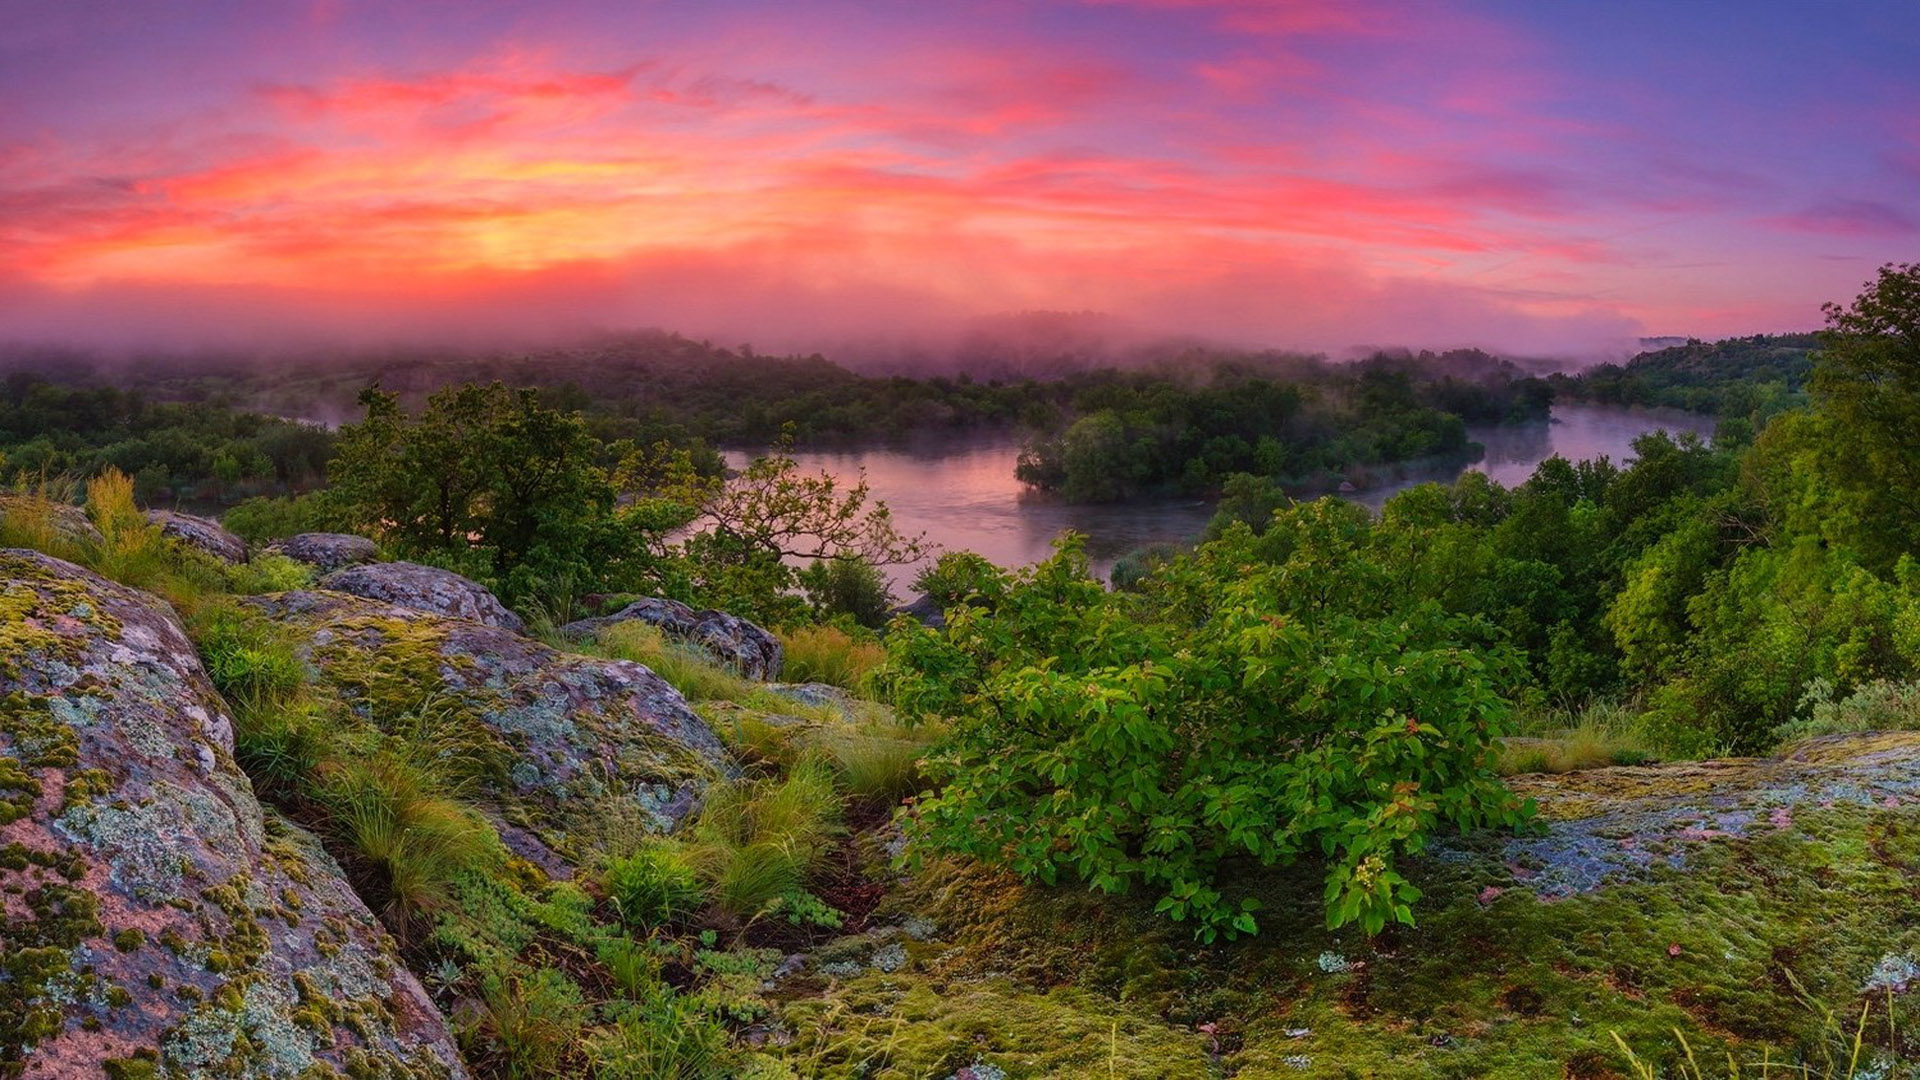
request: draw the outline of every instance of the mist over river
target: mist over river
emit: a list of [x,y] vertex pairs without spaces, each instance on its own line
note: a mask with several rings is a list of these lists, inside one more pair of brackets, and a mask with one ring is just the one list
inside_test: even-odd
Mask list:
[[[1095,570],[1104,576],[1116,558],[1134,548],[1157,541],[1188,542],[1198,536],[1213,513],[1213,501],[1194,497],[1145,499],[1113,504],[1075,505],[1029,489],[1014,479],[1019,440],[997,439],[896,448],[796,453],[795,457],[804,471],[824,470],[850,483],[864,470],[873,498],[887,503],[903,533],[922,533],[941,550],[972,550],[1003,566],[1020,566],[1048,557],[1054,539],[1067,529],[1084,533]],[[1637,409],[1577,403],[1554,405],[1550,421],[1523,425],[1469,427],[1470,438],[1486,447],[1480,460],[1466,465],[1419,471],[1342,496],[1377,509],[1394,493],[1426,481],[1449,481],[1467,469],[1481,471],[1507,487],[1523,483],[1541,461],[1555,455],[1578,461],[1606,456],[1619,464],[1632,456],[1632,440],[1651,430],[1711,435],[1713,418],[1677,410]],[[897,595],[906,600],[918,566],[888,568]],[[729,453],[729,464],[743,465],[747,454]]]

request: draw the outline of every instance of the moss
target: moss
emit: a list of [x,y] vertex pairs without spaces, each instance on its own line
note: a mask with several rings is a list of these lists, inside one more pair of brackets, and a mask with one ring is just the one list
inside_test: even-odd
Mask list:
[[58,1033],[64,1024],[63,988],[73,988],[86,977],[72,969],[71,955],[81,943],[104,932],[97,918],[97,899],[90,894],[61,884],[49,884],[26,892],[24,915],[17,919],[0,914],[0,1069],[24,1050]]
[[99,608],[94,595],[95,587],[79,579],[58,577],[44,562],[33,556],[0,553],[0,601],[0,675],[18,679],[32,665],[45,665],[49,660],[72,664],[83,655],[89,635],[62,631],[63,622],[76,622],[104,637],[118,637],[120,623]]
[[1239,887],[1262,902],[1259,937],[1214,947],[1199,946],[1186,929],[1155,919],[1146,903],[1026,886],[991,873],[949,867],[928,872],[889,899],[882,916],[931,915],[948,938],[906,947],[912,963],[890,976],[851,964],[838,980],[811,969],[774,993],[796,1044],[778,1052],[807,1076],[950,1076],[970,1049],[1012,1077],[1104,1075],[1108,1063],[1097,1050],[1119,1038],[1120,1075],[1152,1075],[1153,1059],[1218,1049],[1217,1065],[1167,1065],[1165,1075],[1231,1075],[1244,1080],[1285,1077],[1509,1077],[1626,1075],[1616,1033],[1660,1074],[1677,1075],[1678,1029],[1703,1059],[1808,1064],[1822,1075],[1829,1051],[1844,1063],[1861,1009],[1869,1009],[1863,1059],[1920,1060],[1920,996],[1868,991],[1873,973],[1920,955],[1911,884],[1920,871],[1920,825],[1909,808],[1796,806],[1792,826],[1694,844],[1680,869],[1659,862],[1645,874],[1550,902],[1538,900],[1493,852],[1422,860],[1409,865],[1425,895],[1418,924],[1370,939],[1324,928],[1313,874],[1247,873]]
[[157,1080],[160,1075],[157,1064],[153,1060],[135,1057],[108,1059],[101,1064],[107,1080]]
[[68,810],[112,793],[114,787],[111,775],[103,769],[90,768],[73,771],[67,775],[62,796],[62,814]]
[[113,943],[117,950],[124,952],[133,952],[145,945],[146,939],[145,933],[136,928],[126,928],[113,935]]

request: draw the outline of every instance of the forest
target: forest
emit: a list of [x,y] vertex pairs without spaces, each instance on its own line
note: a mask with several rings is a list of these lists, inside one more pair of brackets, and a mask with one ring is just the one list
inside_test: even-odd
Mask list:
[[[1165,485],[1223,493],[1207,534],[1102,582],[1071,534],[1038,566],[1005,568],[948,551],[916,582],[936,620],[900,614],[879,568],[920,558],[929,538],[904,534],[861,485],[803,471],[779,448],[728,471],[709,447],[748,431],[668,427],[588,390],[468,382],[433,388],[412,405],[382,386],[361,391],[358,417],[332,432],[231,407],[14,378],[0,424],[14,491],[0,502],[0,548],[40,550],[166,598],[234,717],[233,757],[264,801],[320,837],[450,1015],[471,1068],[484,1076],[1013,1076],[1026,1066],[987,1032],[1018,1031],[1059,1066],[1145,1077],[1174,1054],[1277,1076],[1289,1041],[1363,1030],[1381,1047],[1438,1015],[1550,1016],[1561,994],[1597,1019],[1592,1029],[1504,1021],[1403,1052],[1454,1057],[1459,1074],[1528,1075],[1527,1060],[1682,1061],[1670,1034],[1808,1063],[1846,1038],[1898,1057],[1912,1049],[1913,1006],[1891,992],[1876,998],[1813,956],[1778,956],[1777,1001],[1837,1001],[1861,1019],[1803,1016],[1708,998],[1709,978],[1579,954],[1612,973],[1589,986],[1566,974],[1418,1006],[1366,985],[1349,953],[1392,973],[1468,941],[1426,932],[1501,906],[1538,867],[1462,885],[1448,875],[1493,838],[1546,835],[1539,776],[1816,746],[1820,737],[1920,727],[1920,265],[1887,265],[1851,302],[1830,305],[1818,340],[1753,339],[1667,351],[1574,381],[1529,379],[1489,358],[1386,357],[1283,379],[1225,367],[1188,379],[1111,371],[1039,385],[914,384],[907,398],[1054,418],[1021,467],[1072,498],[1112,498]],[[1288,486],[1317,469],[1462,452],[1464,423],[1538,418],[1554,394],[1619,394],[1719,411],[1715,439],[1643,437],[1630,462],[1550,460],[1510,490],[1472,472],[1395,495],[1379,513],[1333,498],[1295,500]],[[571,672],[544,685],[577,688],[586,663],[637,661],[692,707],[719,769],[635,743],[556,803],[515,753],[563,727],[490,698],[518,684],[486,666],[501,654]],[[316,530],[365,537],[386,557],[453,572],[500,601],[507,634],[468,654],[454,629],[314,588],[313,571],[269,546]],[[605,623],[646,597],[753,621],[783,647],[788,683],[766,683],[636,623]],[[261,555],[219,563],[164,538],[136,502],[184,490],[215,498],[266,490],[228,509],[222,523]],[[1292,941],[1317,943],[1296,962],[1340,983],[1343,1005],[1277,1029],[1260,1017],[1330,1007],[1315,989],[1284,1001],[1216,971],[1269,963]],[[93,609],[12,584],[0,610],[22,656]],[[39,974],[0,982],[14,1048],[63,1015]],[[35,806],[26,713],[10,705],[6,821]],[[1056,956],[1043,944],[1069,924],[1150,948]],[[1912,830],[1875,823],[1871,873],[1903,873]],[[1016,972],[1044,991],[911,981],[959,971]],[[705,792],[671,833],[648,826],[673,784]],[[1813,902],[1777,873],[1754,893],[1790,912]],[[1526,907],[1526,919],[1583,918],[1594,896]],[[981,935],[939,952],[930,914]],[[1895,912],[1864,891],[1849,920]],[[819,966],[795,981],[780,973],[793,955]]]

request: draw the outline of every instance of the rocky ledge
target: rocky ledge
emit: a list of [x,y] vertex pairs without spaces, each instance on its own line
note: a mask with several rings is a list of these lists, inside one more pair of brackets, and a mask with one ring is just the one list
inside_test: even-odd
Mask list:
[[465,1077],[443,1019],[397,957],[391,941],[312,837],[262,808],[232,758],[232,724],[172,611],[152,598],[35,551],[0,550],[0,912],[0,1072],[17,1076],[316,1076]]
[[694,808],[708,779],[731,768],[722,744],[677,691],[644,665],[564,653],[498,627],[332,592],[300,591],[252,598],[248,605],[291,629],[303,655],[360,715],[382,722],[426,709],[453,712],[482,726],[500,744],[503,772],[491,790],[478,796],[511,847],[556,875],[569,873],[561,856],[581,853],[577,834],[629,819],[655,829],[670,829]]

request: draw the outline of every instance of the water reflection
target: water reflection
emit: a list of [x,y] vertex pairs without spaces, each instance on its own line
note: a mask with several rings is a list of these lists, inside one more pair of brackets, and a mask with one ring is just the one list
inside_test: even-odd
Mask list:
[[[973,550],[1001,565],[1017,566],[1045,558],[1055,538],[1068,529],[1085,534],[1095,569],[1104,574],[1119,555],[1149,542],[1188,542],[1200,533],[1213,511],[1210,502],[1193,498],[1145,500],[1113,505],[1071,505],[1024,488],[1012,476],[1019,448],[1011,439],[844,452],[805,452],[795,455],[803,470],[822,470],[850,481],[864,471],[874,498],[886,501],[903,532],[924,532],[939,548]],[[1419,472],[1346,496],[1376,509],[1397,491],[1431,480],[1450,481],[1465,468],[1475,469],[1510,487],[1526,480],[1540,461],[1557,454],[1576,461],[1606,456],[1618,463],[1631,457],[1631,441],[1650,430],[1711,435],[1712,419],[1674,410],[1640,410],[1577,404],[1555,406],[1551,423],[1471,429],[1471,436],[1487,448],[1478,463]],[[905,594],[918,566],[890,568],[896,593]],[[733,464],[741,464],[745,455],[729,455]]]

